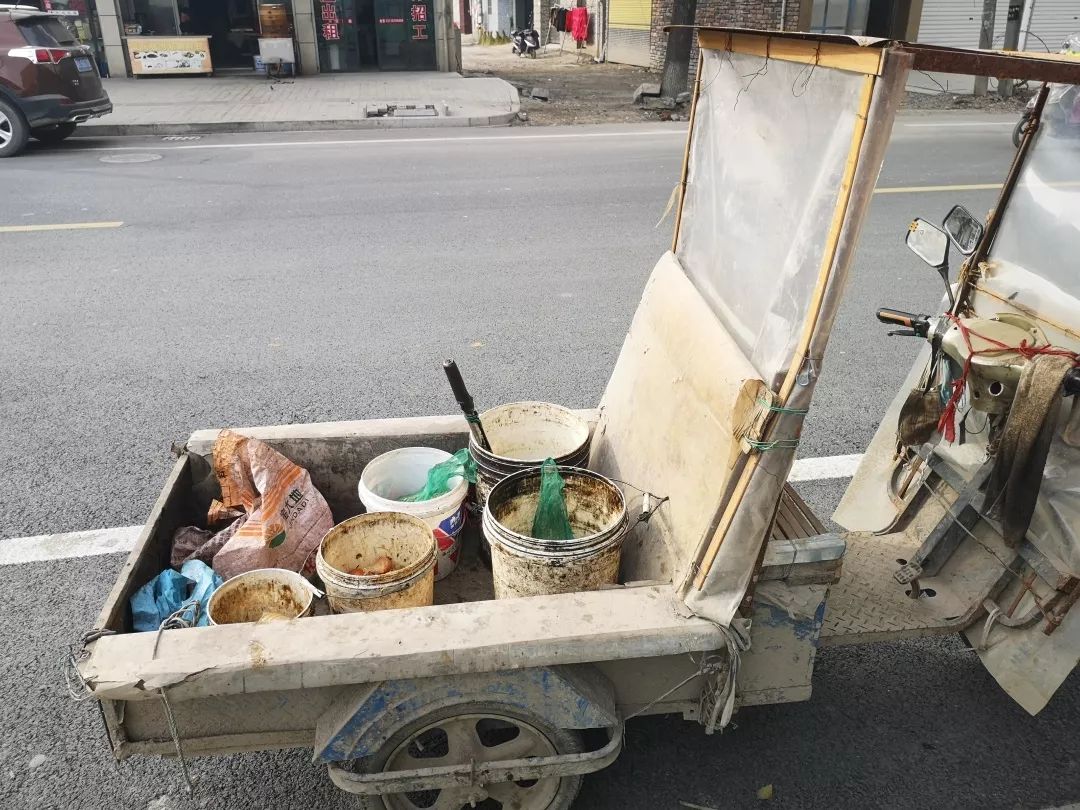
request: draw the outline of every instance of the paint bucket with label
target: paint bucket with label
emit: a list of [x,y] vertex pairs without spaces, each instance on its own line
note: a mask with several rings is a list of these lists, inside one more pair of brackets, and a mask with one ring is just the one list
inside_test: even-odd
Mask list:
[[451,458],[451,454],[435,448],[407,447],[384,453],[367,464],[362,472],[358,487],[359,498],[368,512],[399,512],[415,516],[425,521],[433,530],[438,548],[436,579],[441,580],[455,570],[460,559],[461,537],[466,515],[465,501],[468,491],[468,483],[462,476],[450,479],[451,488],[448,493],[426,501],[412,502],[398,500],[420,491],[427,482],[428,471],[434,466]]

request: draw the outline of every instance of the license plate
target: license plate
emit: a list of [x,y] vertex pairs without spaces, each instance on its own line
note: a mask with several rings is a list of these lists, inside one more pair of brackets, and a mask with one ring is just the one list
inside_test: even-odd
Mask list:
[[93,72],[93,65],[91,60],[87,57],[75,57],[74,61],[77,69],[80,72]]

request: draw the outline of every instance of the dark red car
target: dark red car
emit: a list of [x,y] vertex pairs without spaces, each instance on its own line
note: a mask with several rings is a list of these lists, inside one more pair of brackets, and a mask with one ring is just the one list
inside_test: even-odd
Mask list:
[[59,17],[29,6],[0,5],[0,158],[16,155],[23,150],[30,136],[47,143],[58,142],[71,135],[78,123],[112,112],[112,105],[102,85],[96,63],[90,50],[80,44]]

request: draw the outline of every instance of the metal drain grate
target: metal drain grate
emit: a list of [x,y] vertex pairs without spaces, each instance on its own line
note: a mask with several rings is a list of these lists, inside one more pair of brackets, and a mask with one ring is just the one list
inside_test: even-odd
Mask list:
[[167,142],[184,141],[195,141],[199,140],[204,136],[198,135],[173,135],[162,137],[162,140]]

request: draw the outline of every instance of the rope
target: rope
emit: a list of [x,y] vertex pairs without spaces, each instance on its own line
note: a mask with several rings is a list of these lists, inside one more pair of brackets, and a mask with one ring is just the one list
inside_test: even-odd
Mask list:
[[791,408],[775,405],[762,398],[758,398],[757,403],[764,408],[772,412],[784,414],[799,415],[807,415],[810,409]]
[[748,626],[733,625],[727,626],[717,625],[725,637],[728,663],[724,688],[711,707],[711,711],[705,725],[705,734],[713,734],[718,727],[721,731],[729,724],[734,711],[736,684],[741,666],[741,653],[750,649],[751,643]]
[[169,728],[187,788],[189,794],[193,793],[193,782],[189,771],[187,765],[183,750],[179,733],[172,710],[163,687],[157,691],[161,699]]
[[72,700],[80,702],[93,698],[93,692],[79,671],[79,663],[87,658],[89,654],[84,647],[89,644],[105,636],[114,635],[116,631],[105,629],[93,629],[83,634],[80,645],[77,652],[76,645],[69,645],[67,652],[61,655],[60,664],[65,686]]
[[989,646],[989,635],[995,623],[1000,617],[1002,612],[1000,608],[995,604],[994,608],[990,611],[984,624],[978,648],[985,651]]
[[[1024,340],[1018,346],[1012,346],[979,333],[964,324],[962,320],[952,313],[946,313],[947,317],[954,323],[960,332],[968,352],[960,376],[942,387],[951,386],[948,399],[938,423],[937,430],[947,442],[952,443],[956,436],[955,416],[970,374],[973,358],[977,356],[990,356],[1008,353],[1015,353],[1028,360],[1041,355],[1049,355],[1066,357],[1072,360],[1075,365],[1080,365],[1080,355],[1070,350],[1050,345],[1037,346]],[[971,341],[971,335],[990,344],[990,348],[974,350]]]
[[780,449],[794,449],[798,447],[799,443],[799,439],[779,439],[768,441],[760,441],[744,438],[743,440],[753,449],[760,452],[765,452]]

